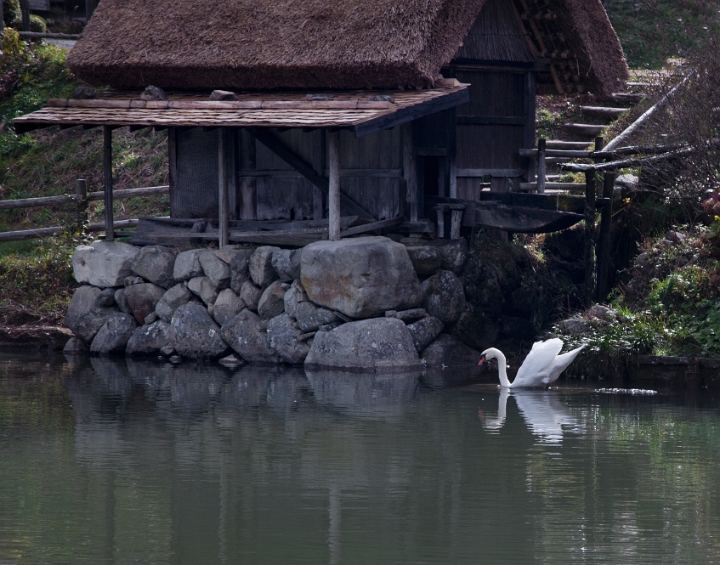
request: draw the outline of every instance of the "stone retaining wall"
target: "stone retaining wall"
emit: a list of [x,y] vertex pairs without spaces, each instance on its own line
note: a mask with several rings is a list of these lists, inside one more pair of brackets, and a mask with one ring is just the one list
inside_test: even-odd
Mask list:
[[463,285],[458,277],[468,257],[466,240],[410,240],[403,244],[384,237],[361,237],[334,242],[320,241],[297,250],[263,246],[254,249],[232,246],[219,250],[205,249],[177,250],[161,246],[136,247],[125,243],[100,241],[76,249],[73,260],[74,273],[79,284],[66,314],[65,324],[76,336],[66,345],[65,352],[162,356],[177,362],[183,358],[219,360],[223,364],[266,363],[381,371],[475,363],[479,354],[448,333],[468,310]]

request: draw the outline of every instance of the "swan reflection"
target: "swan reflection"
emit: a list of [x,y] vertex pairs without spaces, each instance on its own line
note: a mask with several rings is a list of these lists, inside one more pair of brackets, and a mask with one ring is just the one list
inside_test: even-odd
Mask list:
[[547,391],[527,390],[511,391],[504,387],[499,394],[497,416],[488,416],[481,412],[479,414],[484,429],[494,431],[501,429],[505,424],[507,417],[507,404],[509,395],[514,398],[518,409],[529,430],[544,443],[551,444],[560,444],[565,433],[582,433],[583,425],[562,403],[556,394]]

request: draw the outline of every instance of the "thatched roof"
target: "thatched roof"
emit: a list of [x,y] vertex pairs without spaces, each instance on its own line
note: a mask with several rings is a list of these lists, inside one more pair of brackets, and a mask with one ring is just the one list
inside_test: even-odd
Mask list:
[[[92,84],[126,88],[142,88],[150,84],[168,88],[191,89],[272,89],[431,88],[441,68],[455,57],[462,42],[488,2],[511,2],[522,36],[542,44],[545,20],[536,20],[532,14],[537,0],[310,0],[215,0],[209,3],[192,0],[103,0],[68,58],[68,64],[80,78]],[[600,0],[549,0],[559,26],[549,33],[561,33],[564,42],[575,45],[573,55],[588,72],[581,78],[596,90],[605,90],[624,78],[627,71],[619,44]],[[541,1],[536,10],[547,12],[545,0]],[[538,57],[552,56],[540,47]]]

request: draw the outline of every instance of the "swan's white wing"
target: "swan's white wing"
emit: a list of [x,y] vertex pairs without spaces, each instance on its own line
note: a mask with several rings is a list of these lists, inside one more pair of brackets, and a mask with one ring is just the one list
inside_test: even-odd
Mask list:
[[585,346],[585,345],[580,346],[580,347],[558,356],[556,358],[551,365],[549,374],[545,384],[550,384],[555,381],[566,368],[572,363],[579,353]]
[[519,369],[516,377],[512,384],[513,387],[532,386],[539,386],[543,384],[543,377],[547,378],[547,374],[551,365],[562,349],[563,345],[563,341],[557,337],[543,342],[536,342]]

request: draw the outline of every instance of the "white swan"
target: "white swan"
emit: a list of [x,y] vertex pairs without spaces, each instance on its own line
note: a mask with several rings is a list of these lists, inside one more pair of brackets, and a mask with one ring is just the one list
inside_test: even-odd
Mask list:
[[560,355],[563,345],[562,339],[555,338],[542,342],[536,342],[518,371],[515,380],[511,383],[507,376],[507,363],[506,358],[502,352],[495,348],[490,348],[482,352],[478,365],[483,365],[486,361],[497,360],[500,383],[502,387],[512,388],[548,386],[556,380],[560,375],[572,362],[585,345]]

